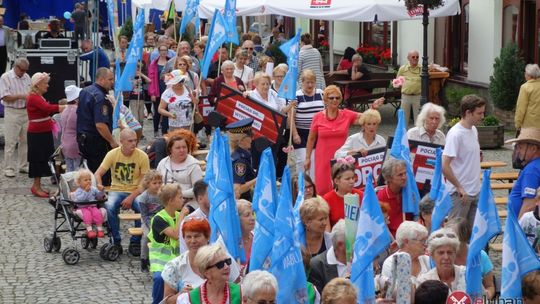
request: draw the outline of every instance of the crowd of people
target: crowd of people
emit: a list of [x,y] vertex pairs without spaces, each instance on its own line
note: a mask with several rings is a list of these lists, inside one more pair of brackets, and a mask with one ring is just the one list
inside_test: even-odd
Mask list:
[[[253,189],[257,181],[257,163],[253,161],[253,120],[245,119],[225,126],[229,136],[235,195],[247,261],[241,264],[234,260],[220,242],[210,243],[211,230],[208,218],[211,211],[207,184],[203,181],[204,171],[193,154],[200,146],[197,133],[204,132],[203,138],[215,132],[205,123],[199,106],[202,96],[209,96],[210,105],[220,96],[222,83],[288,117],[282,138],[294,146],[295,156],[283,155],[280,147],[273,147],[278,159],[278,179],[286,163],[295,164],[295,175],[302,174],[305,181],[303,190],[294,182],[295,194],[302,190],[305,199],[300,208],[300,216],[306,232],[303,253],[310,303],[356,303],[357,289],[349,282],[351,261],[346,254],[344,196],[357,193],[361,203],[364,191],[354,187],[356,175],[353,154],[367,155],[369,150],[386,147],[386,140],[376,132],[382,120],[378,108],[384,104],[384,98],[374,100],[369,109],[361,113],[342,108],[343,93],[337,86],[325,84],[321,56],[308,33],[301,36],[298,87],[295,100],[286,100],[276,94],[289,67],[278,63],[268,75],[266,65],[274,60],[271,54],[254,51],[265,48],[255,42],[261,38],[244,35],[238,49],[220,48],[215,56],[208,80],[199,77],[207,37],[202,37],[192,43],[146,33],[143,57],[137,72],[134,92],[124,92],[126,102],[120,104],[110,92],[116,80],[108,58],[101,48],[94,49],[89,39],[81,41],[82,59],[94,60],[93,52],[99,52],[97,70],[90,75],[93,83],[83,88],[65,87],[66,99],[52,103],[44,99],[51,76],[45,73],[27,74],[30,62],[20,57],[0,79],[0,97],[5,108],[5,176],[11,178],[22,172],[34,180],[30,192],[37,197],[48,198],[50,194],[42,185],[42,178],[52,175],[47,161],[55,149],[54,137],[59,135],[67,171],[77,171],[77,185],[72,198],[77,201],[92,201],[107,192],[106,210],[90,207],[78,208],[90,239],[104,236],[102,225],[106,222],[111,229],[114,243],[123,252],[118,215],[121,209],[131,209],[141,215],[143,237],[131,236],[128,251],[141,256],[141,270],[153,272],[152,303],[275,303],[280,284],[268,271],[248,271],[256,220],[251,203]],[[431,232],[431,219],[434,203],[427,194],[420,203],[420,220],[402,210],[402,193],[407,183],[406,162],[388,157],[381,168],[382,181],[377,190],[377,196],[394,242],[376,261],[379,303],[394,303],[396,294],[386,293],[386,286],[399,279],[410,285],[415,303],[445,303],[449,292],[466,290],[465,261],[481,185],[481,154],[476,127],[484,117],[486,102],[481,96],[467,95],[461,101],[461,120],[445,134],[440,130],[445,121],[445,108],[431,103],[420,106],[420,70],[417,50],[408,53],[408,62],[397,73],[406,79],[401,89],[406,122],[414,121],[415,125],[406,132],[410,139],[444,146],[442,165],[453,206],[443,228]],[[538,188],[540,183],[538,172],[540,154],[540,129],[530,126],[532,113],[525,111],[520,134],[516,139],[515,161],[524,168],[510,194],[509,205],[530,231],[540,227]],[[354,80],[370,78],[359,54],[349,54],[340,62],[341,72]],[[484,293],[487,299],[494,299],[493,264],[484,251],[481,259]],[[524,298],[535,303],[540,297],[540,272],[533,272],[523,281]],[[152,119],[154,137],[144,149],[139,148],[146,119]],[[113,112],[115,107],[121,107],[120,136],[113,136]],[[120,37],[120,53],[124,55],[129,43],[127,37]],[[411,264],[404,267],[399,258],[403,254],[410,256]],[[538,78],[540,73],[527,66],[526,74]],[[60,128],[51,116],[60,111]],[[358,133],[349,135],[352,125],[361,126]],[[80,170],[81,158],[86,160],[88,170]],[[97,186],[90,186],[93,174]],[[409,275],[404,278],[399,276],[403,271]],[[80,28],[77,35],[85,39]],[[125,61],[125,55],[115,59]]]

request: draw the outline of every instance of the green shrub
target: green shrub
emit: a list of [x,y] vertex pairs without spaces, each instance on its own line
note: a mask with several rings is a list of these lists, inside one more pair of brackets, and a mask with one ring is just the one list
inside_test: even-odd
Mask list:
[[520,54],[520,51],[518,47],[515,43],[511,43],[501,49],[501,52],[499,57],[495,59],[493,75],[490,78],[489,92],[495,105],[502,110],[514,110],[520,87],[524,81],[524,73],[525,63]]
[[130,42],[133,35],[133,25],[132,20],[131,18],[127,18],[125,22],[122,26],[119,36],[126,36],[128,39]]
[[478,91],[472,88],[456,86],[451,86],[453,87],[448,87],[445,91],[445,95],[448,102],[449,111],[455,115],[460,115],[460,103],[462,98],[467,95],[474,94],[478,94]]
[[485,116],[481,124],[481,126],[497,126],[499,125],[499,121],[496,117],[492,115],[487,115],[489,116]]

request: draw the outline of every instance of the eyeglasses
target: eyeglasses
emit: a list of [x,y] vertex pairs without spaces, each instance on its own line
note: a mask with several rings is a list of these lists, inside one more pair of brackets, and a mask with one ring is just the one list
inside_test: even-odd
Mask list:
[[412,59],[417,59],[420,57],[418,56],[411,56]]
[[330,96],[329,95],[328,100],[339,100],[342,98],[338,96]]
[[16,67],[22,72],[27,72],[28,70],[28,68],[24,69],[19,66]]
[[423,240],[417,239],[411,239],[411,241],[416,241],[422,244],[423,245],[427,245],[427,239],[421,239]]
[[283,75],[275,75],[272,77],[277,78],[282,78],[285,76]]
[[213,265],[208,266],[207,269],[209,269],[215,267],[220,270],[224,268],[226,266],[224,265],[230,266],[232,263],[232,259],[230,258],[226,258],[228,259],[225,259],[216,263]]
[[254,48],[252,47],[246,47],[242,49],[246,50],[254,50]]

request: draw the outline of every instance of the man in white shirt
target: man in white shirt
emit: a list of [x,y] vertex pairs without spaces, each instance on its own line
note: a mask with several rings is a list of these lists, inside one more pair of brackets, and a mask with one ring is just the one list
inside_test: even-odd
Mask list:
[[486,101],[482,98],[476,95],[465,95],[461,101],[461,120],[448,131],[442,162],[443,168],[443,173],[447,181],[447,186],[451,195],[453,207],[448,216],[449,220],[457,218],[465,218],[471,229],[473,224],[478,202],[478,197],[481,187],[481,183],[480,179],[481,173],[480,161],[481,163],[480,149],[477,130],[475,126],[483,120],[485,111]]

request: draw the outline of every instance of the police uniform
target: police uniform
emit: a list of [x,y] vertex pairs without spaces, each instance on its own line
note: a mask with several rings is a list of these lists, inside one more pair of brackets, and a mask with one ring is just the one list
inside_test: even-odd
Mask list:
[[[107,91],[96,83],[85,88],[80,92],[79,99],[79,104],[77,108],[77,141],[82,157],[86,159],[89,168],[93,173],[98,169],[105,156],[110,149],[110,145],[99,133],[96,127],[96,123],[102,123],[106,124],[112,134],[112,123],[113,107],[110,101],[106,99]],[[110,175],[106,174],[103,178],[103,185],[110,185]]]
[[[232,152],[231,156],[233,171],[233,179],[235,184],[243,184],[256,178],[256,173],[252,165],[252,157],[251,152],[242,148],[238,147]],[[245,119],[232,123],[226,126],[227,131],[231,133],[243,133],[251,135],[251,126],[254,120],[250,119]],[[245,199],[251,202],[252,198],[251,191],[246,192],[241,194],[240,198]]]

